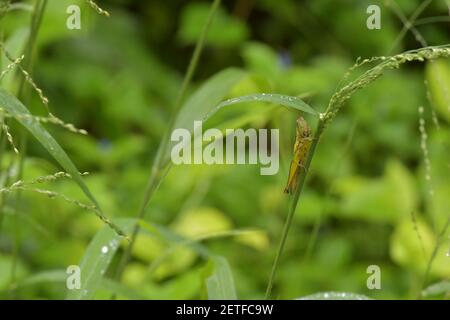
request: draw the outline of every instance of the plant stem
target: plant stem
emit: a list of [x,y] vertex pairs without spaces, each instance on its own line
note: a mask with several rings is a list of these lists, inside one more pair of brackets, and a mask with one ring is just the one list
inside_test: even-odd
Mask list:
[[429,260],[428,261],[425,273],[423,279],[421,287],[417,298],[420,299],[421,297],[421,293],[427,282],[431,271],[432,265],[438,253],[440,246],[444,240],[447,230],[450,226],[450,218],[449,216],[437,238],[436,242]]
[[[25,50],[26,57],[25,68],[31,73],[33,51],[36,43],[37,36],[42,20],[47,3],[47,0],[38,0],[35,5],[31,22],[30,33]],[[16,195],[15,199],[13,221],[14,238],[12,260],[10,276],[10,284],[11,288],[14,288],[16,280],[16,273],[20,244],[20,238],[19,234],[20,232],[17,218],[21,197],[21,191],[19,190]],[[24,127],[19,127],[20,141],[20,152],[18,161],[19,163],[17,177],[18,180],[22,179],[25,158],[27,146],[27,137]],[[22,74],[17,95],[19,99],[23,101],[27,97],[27,93],[25,89],[25,80]],[[11,295],[14,295],[15,291],[11,289]]]
[[[187,90],[192,80],[192,78],[197,68],[200,57],[203,50],[207,35],[214,16],[222,0],[214,0],[211,6],[209,14],[200,36],[197,42],[178,95],[175,104],[175,108],[170,119],[167,129],[157,153],[147,184],[144,194],[144,197],[138,212],[138,220],[142,220],[145,216],[145,213],[149,203],[154,193],[157,189],[163,177],[167,174],[171,167],[171,163],[164,167],[164,157],[170,144],[170,133],[175,123],[177,114],[180,109]],[[121,275],[130,258],[131,252],[140,228],[139,224],[136,224],[132,233],[130,242],[124,253],[116,271],[115,277],[120,280]]]
[[299,177],[300,181],[299,185],[290,203],[288,214],[286,218],[281,237],[278,248],[276,253],[271,272],[267,288],[266,290],[265,299],[270,299],[274,282],[275,280],[280,258],[284,250],[285,245],[286,241],[298,203],[301,193],[303,189],[309,168],[319,140],[322,133],[324,129],[324,121],[321,117],[318,122],[317,128],[310,148],[304,165],[304,170],[302,170]]
[[[1,171],[3,160],[4,151],[6,148],[6,135],[5,135],[2,130],[0,133],[0,171]],[[6,195],[5,194],[1,194],[0,197],[0,231],[1,231],[3,223],[4,217],[4,203]],[[1,121],[4,121],[4,119],[1,119]]]

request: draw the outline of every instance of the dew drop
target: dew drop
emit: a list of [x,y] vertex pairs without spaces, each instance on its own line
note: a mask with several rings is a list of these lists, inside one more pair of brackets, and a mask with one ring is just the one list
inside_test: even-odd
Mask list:
[[103,246],[101,249],[101,251],[104,255],[105,254],[108,252],[109,248],[107,246]]
[[113,250],[117,249],[119,244],[117,240],[113,239],[109,244],[109,245]]

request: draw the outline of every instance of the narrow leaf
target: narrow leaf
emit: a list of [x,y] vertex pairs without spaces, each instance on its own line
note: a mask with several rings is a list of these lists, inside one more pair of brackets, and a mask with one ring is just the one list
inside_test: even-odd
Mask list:
[[105,278],[103,278],[100,283],[100,288],[108,291],[114,294],[119,296],[119,298],[121,297],[132,300],[144,300],[146,296],[144,296],[132,289],[131,289],[120,283],[111,279]]
[[50,282],[59,283],[63,283],[65,282],[67,277],[67,273],[63,270],[49,270],[45,271],[39,272],[28,277],[19,282],[17,286],[22,287],[45,283],[52,283]]
[[[81,271],[81,288],[70,290],[66,298],[70,300],[92,299],[95,295],[96,291],[99,287],[102,280],[119,246],[121,238],[118,234],[109,228],[103,227],[93,238],[85,252],[80,265]],[[117,219],[116,221],[117,225],[127,232],[131,231],[136,221],[135,219]]]
[[84,182],[78,170],[69,157],[47,130],[37,121],[33,118],[28,110],[17,98],[0,87],[0,107],[6,110],[10,114],[30,132],[43,146],[50,154],[62,167],[66,172],[70,174],[73,180],[77,183],[84,193],[97,208],[96,214],[100,217],[99,218],[107,224],[119,234],[123,236],[127,236],[105,216],[102,211],[99,204]]
[[[199,89],[192,94],[182,107],[175,122],[174,128],[185,128],[192,132],[192,128],[194,121],[204,121],[214,113],[214,107],[222,101],[236,84],[245,76],[245,72],[239,69],[231,68],[230,69],[226,69],[218,73],[205,82]],[[168,151],[164,158],[167,159],[171,150]]]
[[318,293],[303,297],[296,299],[297,300],[371,300],[369,297],[359,294],[343,292],[321,292],[319,293]]
[[441,281],[443,282],[436,283],[432,285],[431,285],[422,291],[422,296],[426,297],[431,296],[433,296],[443,294],[450,292],[450,281]]
[[226,100],[217,105],[207,116],[207,118],[222,108],[228,106],[241,103],[252,102],[265,102],[272,103],[295,109],[301,111],[312,114],[317,116],[319,113],[301,99],[297,97],[277,94],[258,93],[239,97]]
[[219,256],[215,256],[211,258],[211,262],[213,266],[213,272],[211,276],[206,279],[206,284],[208,295],[208,300],[236,300],[237,298],[234,282],[233,276],[229,265],[227,260],[223,257]]

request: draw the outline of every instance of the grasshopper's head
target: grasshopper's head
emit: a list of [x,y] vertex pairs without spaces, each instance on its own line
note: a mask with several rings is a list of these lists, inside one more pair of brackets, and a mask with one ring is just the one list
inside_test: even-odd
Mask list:
[[311,137],[311,130],[308,124],[304,118],[303,117],[299,117],[297,120],[297,136],[305,138],[310,137]]

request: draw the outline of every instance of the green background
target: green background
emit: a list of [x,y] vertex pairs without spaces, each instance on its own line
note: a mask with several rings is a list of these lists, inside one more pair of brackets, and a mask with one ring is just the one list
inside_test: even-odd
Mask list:
[[[291,299],[323,291],[355,292],[377,299],[414,299],[422,288],[423,276],[436,240],[450,214],[450,134],[449,125],[450,60],[446,60],[409,64],[387,74],[372,85],[356,94],[331,123],[318,146],[281,261],[275,288],[275,298]],[[50,100],[50,109],[58,117],[90,132],[87,137],[50,125],[45,125],[81,171],[91,172],[83,178],[109,217],[136,217],[151,166],[169,120],[186,68],[209,11],[209,1],[103,1],[98,3],[112,14],[109,18],[99,15],[83,1],[49,0],[40,29],[33,59],[33,78]],[[119,298],[178,299],[207,298],[205,282],[214,264],[211,254],[227,258],[239,299],[262,299],[290,199],[283,191],[292,154],[295,120],[300,114],[278,106],[253,103],[234,106],[213,116],[208,126],[227,128],[280,128],[280,172],[273,176],[261,176],[257,165],[195,165],[175,166],[161,184],[147,208],[146,221],[170,234],[166,237],[144,232],[139,234],[120,287],[98,286],[93,298],[107,298],[115,291]],[[356,57],[386,56],[422,46],[409,31],[398,41],[403,25],[394,8],[383,1],[224,0],[212,23],[197,71],[188,90],[189,95],[219,71],[231,67],[241,68],[246,74],[228,93],[226,98],[261,92],[301,96],[318,111],[322,111]],[[18,205],[13,193],[5,196],[0,209],[4,216],[0,232],[0,297],[59,299],[66,297],[65,270],[70,265],[79,264],[91,239],[104,225],[94,214],[62,200],[31,192],[22,192]],[[12,11],[0,19],[2,40],[15,58],[20,55],[29,31],[30,11]],[[29,180],[61,170],[33,137],[28,138],[23,180]],[[430,273],[427,284],[448,279],[450,272],[448,229]],[[428,45],[443,45],[450,41],[449,21],[417,25]],[[88,203],[74,181],[65,179],[47,183],[42,187]],[[1,150],[0,189],[17,170],[14,153],[7,147]],[[66,7],[77,2],[81,6],[82,30],[66,29]],[[419,127],[419,106],[423,106],[431,178],[427,180]],[[449,2],[434,0],[419,17],[449,16]],[[369,290],[366,285],[368,265],[380,265],[382,290]],[[381,30],[367,30],[368,4],[381,5]],[[397,6],[408,18],[422,1],[396,0]],[[27,106],[33,114],[46,116],[38,96],[31,92]],[[19,79],[11,72],[0,84],[13,94],[17,89]],[[171,236],[194,239],[204,235],[216,235],[210,239],[174,246]],[[239,235],[219,236],[226,230],[257,230]],[[124,242],[106,275],[110,276],[123,250]],[[19,140],[20,127],[12,123],[10,132]],[[2,71],[9,63],[2,57]]]

